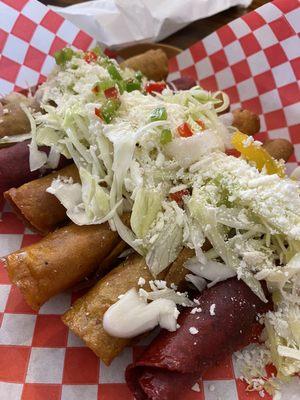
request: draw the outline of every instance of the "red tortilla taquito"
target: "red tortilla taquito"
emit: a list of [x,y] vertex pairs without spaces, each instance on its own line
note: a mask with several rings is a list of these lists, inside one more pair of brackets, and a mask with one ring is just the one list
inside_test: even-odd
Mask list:
[[232,279],[222,282],[205,291],[197,299],[200,304],[196,306],[200,312],[191,313],[191,309],[184,309],[181,313],[178,320],[179,328],[176,332],[162,331],[136,362],[127,367],[126,374],[126,382],[137,400],[168,400],[179,399],[181,394],[186,390],[191,388],[204,371],[221,359],[249,342],[253,324],[258,313],[266,312],[268,306],[259,299],[246,284],[233,277]]
[[46,234],[53,230],[62,222],[66,219],[66,211],[64,207],[55,196],[46,192],[46,190],[51,184],[52,180],[60,176],[71,177],[75,183],[80,181],[77,167],[73,164],[72,164],[58,171],[52,173],[44,177],[37,179],[25,184],[18,188],[12,188],[3,194],[5,198],[10,204],[17,215],[29,228],[42,234]]
[[196,83],[195,79],[194,79],[189,76],[183,76],[170,82],[168,85],[171,89],[173,89],[174,85],[177,90],[188,90],[195,86],[196,86],[197,83]]
[[[29,162],[29,146],[28,148],[29,140],[21,142],[12,146],[3,148],[0,149],[0,196],[7,190],[13,187],[18,187],[25,183],[38,178],[51,172],[51,169],[43,169],[34,171],[30,171]],[[58,169],[70,164],[71,161],[62,156],[61,157]],[[42,147],[41,150],[48,152],[50,148]]]
[[39,170],[31,172],[29,166],[29,146],[28,148],[29,141],[25,141],[9,147],[0,149],[0,195],[6,190],[14,186],[18,187],[20,185],[30,180],[38,178],[42,174]]
[[[15,284],[19,287],[27,302],[35,311],[44,303],[53,296],[63,291],[72,287],[95,271],[101,264],[113,251],[116,256],[114,249],[120,244],[121,240],[116,232],[111,231],[108,224],[84,226],[78,226],[74,224],[70,224],[49,234],[39,242],[8,255],[5,259],[5,263],[11,282]],[[102,265],[104,269],[103,273],[107,273],[107,262]],[[123,251],[124,246],[118,246],[120,252]]]

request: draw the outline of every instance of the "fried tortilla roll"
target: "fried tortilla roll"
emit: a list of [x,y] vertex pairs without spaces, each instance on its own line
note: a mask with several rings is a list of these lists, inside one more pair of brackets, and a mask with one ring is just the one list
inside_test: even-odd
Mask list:
[[137,71],[141,71],[148,79],[158,81],[163,80],[167,77],[168,73],[168,59],[165,53],[160,49],[155,50],[150,50],[144,53],[130,58],[126,60],[120,64],[123,69],[127,67]]
[[[104,314],[109,307],[118,300],[118,296],[125,293],[132,288],[139,288],[138,283],[139,277],[143,278],[148,282],[153,279],[143,258],[137,254],[133,254],[129,258],[103,278],[86,294],[75,302],[71,309],[65,313],[62,319],[64,323],[92,349],[99,358],[107,365],[128,345],[132,343],[132,339],[123,339],[112,337],[104,330],[102,322]],[[188,271],[181,266],[186,260],[194,255],[194,251],[185,248],[180,254],[175,262],[171,266],[165,278],[168,284],[174,283],[178,285]],[[147,283],[142,287],[146,290],[150,290]],[[164,279],[165,273],[162,273],[159,278]]]
[[195,251],[191,249],[187,248],[184,248],[179,254],[177,258],[172,264],[168,270],[165,279],[168,284],[172,284],[173,283],[176,285],[180,287],[180,286],[185,280],[185,276],[190,272],[184,267],[184,263],[190,258],[194,257],[195,255]]
[[22,103],[29,107],[33,110],[38,110],[39,106],[34,98],[26,97],[19,93],[13,93],[6,97],[2,99],[0,105],[0,138],[7,136],[11,136],[15,135],[24,134],[30,132],[30,123],[26,115],[22,109],[20,105]]
[[258,313],[265,312],[268,308],[251,290],[246,284],[234,278],[218,284],[199,295],[197,299],[199,303],[195,313],[191,313],[191,309],[184,309],[181,313],[178,320],[179,328],[174,332],[163,330],[141,356],[138,361],[127,367],[126,374],[126,382],[137,400],[166,400],[179,399],[184,391],[191,388],[204,371],[214,364],[220,359],[238,349],[249,341],[253,324]]
[[52,181],[59,176],[70,178],[71,177],[74,182],[80,182],[79,177],[78,170],[74,163],[56,172],[54,172],[44,177],[37,179],[25,184],[18,188],[13,188],[4,193],[4,196],[11,205],[14,211],[23,221],[28,227],[42,234],[45,234],[53,230],[62,222],[66,219],[66,211],[64,207],[55,196],[46,192],[46,189],[50,186]]
[[35,179],[42,175],[39,170],[31,172],[29,166],[29,146],[28,148],[29,141],[25,141],[6,148],[0,148],[0,195],[6,190],[14,186],[18,187],[20,185],[33,179]]
[[109,336],[104,329],[102,322],[104,314],[109,307],[118,300],[118,296],[126,292],[134,287],[138,289],[138,281],[141,276],[147,282],[152,279],[151,275],[144,260],[141,256],[134,254],[103,278],[86,294],[75,302],[71,309],[65,313],[61,320],[78,336],[82,339],[91,350],[107,365],[132,341],[129,339],[122,339]]
[[[38,310],[40,306],[53,296],[63,291],[72,287],[78,283],[84,278],[93,273],[102,261],[105,260],[121,241],[116,232],[111,231],[108,224],[85,226],[78,226],[74,224],[70,224],[51,233],[44,238],[39,242],[8,255],[5,259],[5,263],[11,282],[17,285],[23,294],[27,302],[34,310]],[[104,262],[105,270],[107,273],[107,266]]]
[[[3,148],[0,149],[0,196],[7,190],[13,187],[18,187],[25,183],[38,178],[51,172],[51,169],[43,169],[34,171],[30,171],[29,162],[29,141],[24,141],[9,147]],[[58,164],[58,169],[70,164],[71,161],[62,156],[61,155],[59,166]],[[40,149],[48,153],[49,148],[43,147]]]

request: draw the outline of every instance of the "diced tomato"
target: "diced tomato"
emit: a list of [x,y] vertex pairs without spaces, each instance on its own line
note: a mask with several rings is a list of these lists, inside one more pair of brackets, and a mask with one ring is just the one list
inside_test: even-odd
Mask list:
[[180,136],[183,137],[189,137],[193,135],[193,131],[191,129],[190,125],[186,122],[182,123],[177,129]]
[[157,93],[161,93],[166,87],[166,83],[164,82],[150,82],[146,84],[145,88],[146,92],[150,94],[155,92]]
[[103,118],[102,113],[100,108],[95,108],[94,112],[96,116],[102,120],[103,120]]
[[109,88],[105,90],[104,89],[104,94],[107,99],[117,99],[119,95],[118,91],[115,87],[111,87]]
[[98,57],[98,55],[93,51],[89,51],[87,52],[86,52],[84,56],[84,60],[88,63],[91,63],[93,61],[97,61]]
[[175,203],[180,204],[182,201],[182,197],[190,194],[189,190],[188,189],[184,189],[182,190],[174,193],[170,193],[169,197],[170,197],[171,200],[177,202]]
[[241,154],[235,149],[226,149],[226,154],[232,156],[239,158]]
[[199,119],[195,121],[200,127],[203,131],[204,130],[206,129],[206,125],[205,124],[202,120]]
[[268,364],[265,369],[266,369],[267,375],[268,377],[275,376],[276,376],[278,371],[277,371],[276,367],[272,364]]

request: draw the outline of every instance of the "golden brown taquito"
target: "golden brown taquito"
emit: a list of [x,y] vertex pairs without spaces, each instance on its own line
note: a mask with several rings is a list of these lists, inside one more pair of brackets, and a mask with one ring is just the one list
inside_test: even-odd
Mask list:
[[107,258],[113,253],[115,258],[119,255],[113,249],[118,248],[121,253],[125,246],[116,247],[122,242],[117,233],[110,230],[108,223],[100,225],[80,226],[72,224],[59,229],[47,235],[39,242],[8,255],[5,259],[5,263],[11,282],[19,287],[27,302],[35,311],[51,297],[72,287],[94,272],[102,264],[103,272],[107,273],[108,265]]
[[[62,318],[63,322],[78,336],[82,339],[91,350],[107,365],[128,345],[133,341],[130,339],[123,339],[112,337],[105,332],[102,322],[104,314],[109,307],[118,300],[118,296],[125,293],[132,288],[139,288],[138,281],[140,277],[144,278],[147,284],[142,287],[147,290],[149,289],[148,282],[153,278],[142,256],[133,253],[129,258],[99,281],[91,290],[73,304],[72,308],[66,312]],[[183,269],[183,264],[186,260],[194,255],[193,251],[185,248],[180,254],[178,258],[171,266],[168,273],[164,272],[159,276],[160,280],[165,278],[168,284],[174,283],[178,285],[188,271]]]
[[173,283],[178,286],[183,282],[184,282],[186,274],[190,272],[184,267],[184,264],[187,260],[195,255],[195,251],[191,249],[187,248],[183,248],[183,249],[180,253],[177,258],[172,264],[168,270],[165,279],[168,284],[172,284]]
[[14,211],[21,220],[31,229],[39,233],[44,235],[52,231],[61,223],[66,219],[66,211],[64,207],[55,196],[46,192],[46,189],[50,186],[52,181],[59,176],[70,177],[72,178],[74,182],[80,182],[79,177],[78,170],[74,163],[58,171],[52,173],[46,176],[32,181],[23,185],[18,188],[12,188],[5,192],[4,196],[11,205]]
[[155,50],[150,50],[146,52],[132,57],[126,60],[120,64],[123,69],[127,67],[137,71],[141,71],[149,80],[154,80],[156,81],[165,80],[168,74],[168,59],[165,53],[160,49]]
[[107,334],[103,327],[102,323],[104,314],[109,307],[118,300],[118,296],[124,293],[135,286],[138,290],[138,281],[140,277],[144,278],[147,283],[152,277],[144,260],[139,254],[132,255],[118,267],[114,269],[103,278],[87,293],[76,301],[73,305],[70,310],[66,312],[62,318],[63,322],[78,336],[82,339],[91,350],[107,365],[132,341],[129,339],[114,338]]
[[11,94],[0,100],[0,107],[1,111],[0,118],[0,138],[7,136],[10,136],[22,134],[29,133],[31,128],[30,123],[26,115],[20,105],[22,103],[31,109],[35,111],[39,109],[39,105],[34,98],[27,97],[19,93],[11,93]]

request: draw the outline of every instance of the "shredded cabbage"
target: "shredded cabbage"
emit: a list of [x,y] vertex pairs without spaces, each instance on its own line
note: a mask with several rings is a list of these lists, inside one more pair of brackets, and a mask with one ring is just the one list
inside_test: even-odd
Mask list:
[[138,238],[144,238],[148,232],[152,224],[155,220],[159,211],[161,211],[162,207],[162,197],[161,193],[152,189],[140,188],[136,194],[135,200],[132,208],[131,221],[131,226],[133,231]]

